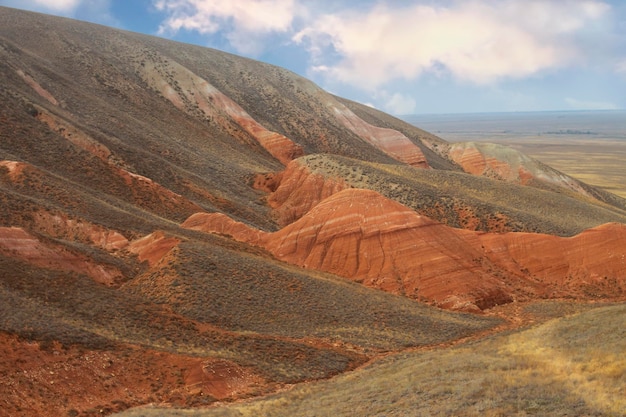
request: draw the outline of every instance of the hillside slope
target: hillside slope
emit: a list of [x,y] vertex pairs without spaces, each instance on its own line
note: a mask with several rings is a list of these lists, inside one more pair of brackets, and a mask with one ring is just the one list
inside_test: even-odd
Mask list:
[[239,241],[265,248],[278,259],[309,269],[330,272],[373,287],[446,308],[476,311],[511,302],[540,298],[587,298],[622,299],[626,294],[626,283],[622,278],[626,272],[626,262],[623,251],[626,246],[626,225],[614,223],[590,229],[570,238],[534,233],[480,233],[452,228],[436,222],[371,190],[345,189],[325,198],[298,220],[271,234],[252,229],[221,214],[196,213],[183,223],[182,227],[229,236]]
[[299,416],[305,417],[326,414],[341,416],[372,416],[459,415],[466,416],[499,415],[522,416],[527,415],[556,416],[571,415],[604,416],[622,415],[626,403],[623,392],[626,361],[621,353],[626,349],[624,334],[626,311],[625,306],[610,306],[555,320],[515,334],[504,335],[449,349],[391,355],[362,369],[331,380],[304,386],[255,401],[193,412],[183,412],[155,407],[148,407],[119,414],[120,417],[154,416],[231,417],[246,415]]
[[[468,173],[463,163],[450,157],[453,145],[379,111],[330,95],[306,79],[283,69],[218,51],[76,21],[1,7],[0,16],[0,348],[7,353],[0,361],[2,411],[12,415],[102,415],[153,402],[193,407],[265,394],[295,383],[325,379],[352,369],[385,352],[452,342],[500,328],[502,320],[482,315],[449,312],[429,305],[476,311],[521,298],[572,296],[587,300],[623,299],[624,281],[622,224],[626,223],[624,200],[594,191],[593,187],[529,181],[525,184]],[[556,260],[544,247],[575,241],[568,248],[581,262],[565,257],[557,269],[573,271],[552,277],[545,265]],[[216,219],[206,233],[188,225],[194,218],[204,231],[206,216]],[[496,234],[492,232],[525,232],[533,235]],[[561,284],[565,291],[547,291]]]

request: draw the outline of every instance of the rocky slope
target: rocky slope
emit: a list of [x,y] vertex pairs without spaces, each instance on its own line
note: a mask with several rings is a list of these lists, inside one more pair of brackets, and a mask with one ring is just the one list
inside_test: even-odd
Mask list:
[[309,269],[330,272],[373,287],[446,308],[476,311],[517,300],[524,301],[534,298],[587,298],[622,299],[626,294],[626,284],[622,278],[626,272],[624,253],[626,246],[626,226],[617,223],[600,226],[570,238],[528,233],[482,233],[456,229],[440,224],[372,191],[356,189],[348,189],[337,193],[319,203],[302,218],[274,233],[260,232],[220,214],[195,214],[183,223],[182,227],[229,236],[240,241],[263,247],[279,259]]
[[372,163],[331,155],[315,154],[293,160],[283,171],[256,176],[254,187],[269,193],[266,199],[281,227],[295,221],[323,199],[338,191],[348,188],[370,189],[413,209],[417,212],[441,223],[462,229],[498,232],[515,231],[536,232],[566,236],[570,236],[604,223],[626,221],[621,210],[580,193],[558,187],[559,192],[555,192],[546,185],[521,187],[509,181],[487,179],[483,176],[469,176],[458,172],[432,169],[416,170],[409,167]]
[[263,394],[293,383],[326,378],[359,366],[381,352],[446,343],[483,332],[501,323],[492,318],[437,309],[480,311],[513,300],[568,297],[599,300],[624,299],[624,200],[597,190],[506,149],[452,144],[375,109],[331,95],[290,71],[217,51],[56,17],[0,8],[0,346],[8,353],[0,362],[0,403],[9,415],[100,415],[151,402],[193,406]]

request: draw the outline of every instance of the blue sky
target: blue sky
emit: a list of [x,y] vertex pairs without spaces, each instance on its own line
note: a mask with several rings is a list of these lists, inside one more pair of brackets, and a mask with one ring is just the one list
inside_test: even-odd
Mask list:
[[601,109],[626,109],[626,0],[406,0],[402,1],[286,0],[0,0],[0,5],[64,16],[219,49],[285,67],[312,80],[330,92],[370,105],[394,114]]

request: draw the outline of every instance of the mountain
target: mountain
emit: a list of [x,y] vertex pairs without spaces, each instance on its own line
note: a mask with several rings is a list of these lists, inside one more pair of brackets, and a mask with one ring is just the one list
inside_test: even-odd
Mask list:
[[324,92],[311,82],[284,69],[218,51],[77,21],[0,7],[0,203],[0,333],[3,411],[9,415],[103,415],[152,402],[191,407],[265,394],[296,383],[327,378],[357,368],[377,356],[406,349],[447,344],[511,326],[496,308],[540,299],[625,300],[626,201],[574,179],[511,149],[486,144],[453,144],[377,110]]

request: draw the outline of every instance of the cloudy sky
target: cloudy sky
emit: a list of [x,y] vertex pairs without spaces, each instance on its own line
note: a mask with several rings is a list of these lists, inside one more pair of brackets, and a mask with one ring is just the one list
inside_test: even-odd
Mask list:
[[312,80],[330,92],[397,114],[598,109],[626,109],[626,0],[366,0],[358,2],[345,0],[0,0],[0,5],[60,15],[215,48],[285,67]]

